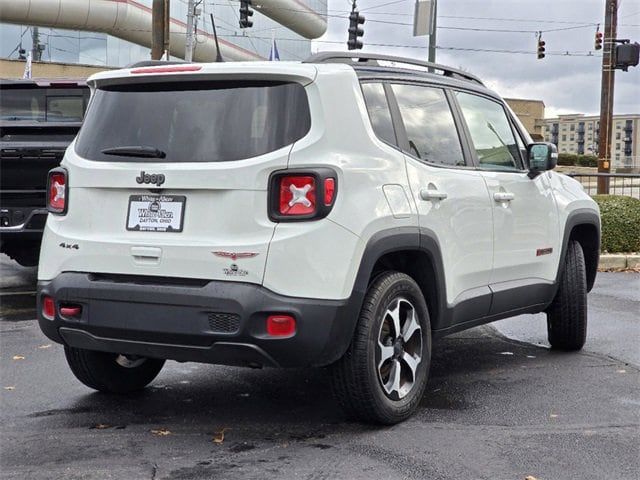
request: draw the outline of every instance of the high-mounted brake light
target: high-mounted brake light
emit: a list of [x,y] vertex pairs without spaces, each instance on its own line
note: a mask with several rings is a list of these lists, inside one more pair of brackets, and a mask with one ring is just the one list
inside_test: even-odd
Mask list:
[[59,167],[51,170],[48,175],[47,190],[47,207],[48,211],[55,214],[62,215],[66,213],[68,205],[68,178],[67,171],[63,168]]
[[335,201],[337,190],[336,172],[328,168],[314,168],[309,170],[286,170],[274,173],[270,180],[269,203],[269,217],[274,221],[294,221],[315,220],[325,217],[330,211]]
[[202,67],[198,65],[183,65],[181,66],[150,67],[140,68],[131,70],[131,74],[144,74],[161,73],[184,72],[189,72],[198,71],[202,69]]

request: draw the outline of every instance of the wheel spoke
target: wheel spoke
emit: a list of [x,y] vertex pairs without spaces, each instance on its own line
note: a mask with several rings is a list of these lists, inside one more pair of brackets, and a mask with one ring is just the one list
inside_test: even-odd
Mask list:
[[408,352],[404,352],[402,358],[402,359],[409,368],[412,374],[412,380],[415,381],[417,368],[420,362],[421,362],[421,358],[415,357]]
[[386,390],[389,394],[396,392],[400,393],[401,367],[399,360],[393,360],[388,381],[384,386]]
[[392,357],[393,357],[394,351],[394,347],[392,346],[387,346],[383,345],[380,341],[378,341],[378,345],[380,349],[380,360],[378,364],[378,369],[380,369],[385,362]]
[[393,339],[396,340],[401,333],[400,324],[400,301],[397,301],[394,309],[388,309],[386,314],[392,319],[393,324],[394,334]]
[[416,314],[414,309],[411,309],[409,313],[405,322],[403,330],[402,335],[405,341],[409,341],[409,340],[413,335],[416,331],[420,331],[421,328],[418,322]]

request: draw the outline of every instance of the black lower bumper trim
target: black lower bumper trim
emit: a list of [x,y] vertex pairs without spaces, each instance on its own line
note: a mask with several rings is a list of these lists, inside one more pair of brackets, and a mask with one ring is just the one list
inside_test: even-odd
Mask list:
[[[52,280],[38,282],[38,316],[41,329],[52,340],[74,347],[158,358],[242,366],[273,366],[290,367],[327,365],[339,359],[347,349],[352,337],[363,297],[359,293],[346,300],[323,300],[281,296],[259,285],[221,281],[195,281],[149,277],[112,278],[88,273],[66,272]],[[286,338],[270,337],[266,331],[266,318],[273,313],[293,315],[296,320],[296,334]],[[53,296],[56,306],[56,317],[52,321],[40,314],[43,295]],[[81,306],[81,314],[74,318],[62,317],[60,308],[68,305]]]

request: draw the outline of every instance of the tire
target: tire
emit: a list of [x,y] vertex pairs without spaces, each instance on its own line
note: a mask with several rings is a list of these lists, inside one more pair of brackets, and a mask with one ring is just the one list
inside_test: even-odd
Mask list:
[[90,388],[106,393],[127,393],[143,389],[157,376],[164,364],[165,360],[137,357],[127,357],[117,354],[81,349],[70,347],[65,347],[65,355],[71,370],[78,380]]
[[552,348],[567,351],[578,351],[585,345],[587,330],[587,286],[585,260],[581,245],[575,241],[570,241],[568,247],[557,293],[547,312],[548,339]]
[[[405,274],[397,272],[385,272],[378,276],[368,288],[352,341],[344,356],[331,366],[331,377],[336,398],[349,417],[365,422],[391,425],[403,421],[413,414],[422,398],[427,382],[431,351],[431,333],[428,309],[420,288],[412,278]],[[395,331],[394,316],[398,317],[399,333]],[[409,364],[409,359],[414,363],[414,369]],[[409,318],[416,318],[412,323]]]

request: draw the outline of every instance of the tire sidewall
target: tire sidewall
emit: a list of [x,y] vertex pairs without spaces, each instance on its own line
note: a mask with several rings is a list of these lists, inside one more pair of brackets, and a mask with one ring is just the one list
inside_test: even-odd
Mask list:
[[[378,410],[390,417],[404,417],[411,413],[424,394],[430,365],[431,345],[430,319],[427,306],[423,296],[417,284],[409,276],[397,273],[393,275],[398,277],[380,293],[375,300],[376,306],[373,317],[370,321],[368,336],[368,343],[367,366],[368,381],[372,388],[373,398]],[[404,298],[411,302],[415,309],[420,323],[422,335],[422,359],[419,365],[414,385],[409,393],[399,400],[392,400],[387,396],[379,379],[376,361],[376,353],[378,336],[386,311],[392,302],[399,298]],[[373,286],[378,282],[383,283],[386,277],[384,276],[376,281]]]

